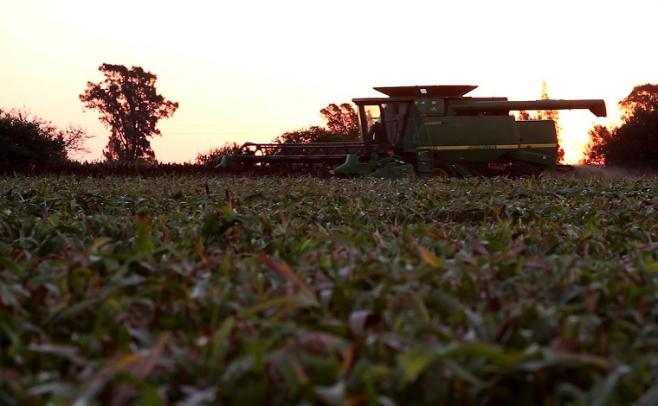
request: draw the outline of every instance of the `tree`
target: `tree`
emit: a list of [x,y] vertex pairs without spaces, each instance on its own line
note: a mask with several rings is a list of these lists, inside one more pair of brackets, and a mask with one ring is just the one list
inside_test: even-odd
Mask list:
[[275,143],[301,143],[324,142],[332,142],[341,141],[341,135],[335,133],[323,127],[317,126],[312,126],[307,128],[289,131],[286,132],[276,137],[273,141]]
[[654,84],[643,84],[635,87],[628,96],[618,103],[624,112],[624,121],[627,122],[630,120],[639,118],[638,116],[655,113],[658,109],[658,85]]
[[517,116],[517,120],[524,121],[534,120],[535,119],[531,114],[524,110],[522,110],[518,112]]
[[103,64],[98,68],[105,76],[104,80],[98,83],[88,82],[85,91],[79,97],[86,108],[99,110],[100,120],[111,132],[109,141],[103,153],[107,160],[114,160],[132,162],[139,160],[155,161],[155,155],[151,147],[149,139],[154,135],[162,135],[157,126],[158,120],[172,116],[180,104],[165,99],[162,95],[157,93],[155,85],[158,76],[134,66],[129,69],[122,65]]
[[286,132],[276,137],[273,141],[275,143],[299,143],[322,142],[334,142],[357,141],[360,133],[358,116],[352,105],[348,103],[344,103],[340,105],[332,103],[319,111],[327,123],[327,127],[315,126]]
[[358,137],[360,130],[358,116],[352,105],[348,103],[344,103],[339,106],[333,103],[320,110],[321,115],[323,116],[327,123],[327,127],[331,132],[351,137]]
[[84,142],[89,137],[83,129],[74,126],[70,126],[63,130],[58,128],[50,122],[22,111],[4,111],[0,109],[0,154],[0,163],[14,165],[49,165],[65,163],[70,159],[70,154],[85,151]]
[[200,165],[209,166],[215,166],[219,164],[221,160],[224,155],[232,155],[236,154],[240,152],[240,145],[234,142],[226,142],[223,146],[210,149],[207,153],[198,153],[196,159],[196,163]]
[[[602,125],[596,125],[588,132],[591,140],[587,147],[586,146],[585,157],[582,163],[588,164],[601,165],[605,165],[606,149],[616,141],[612,136],[610,129]],[[617,149],[616,147],[612,149]]]
[[67,156],[70,160],[72,154],[87,153],[90,151],[85,145],[85,141],[93,137],[85,131],[85,130],[78,126],[70,125],[63,130],[57,130],[62,137],[64,141],[64,145],[67,152]]
[[618,103],[623,112],[622,122],[620,126],[613,128],[609,128],[602,126],[596,126],[589,132],[592,140],[588,148],[586,162],[639,169],[658,169],[658,84],[643,84],[635,87],[628,96]]

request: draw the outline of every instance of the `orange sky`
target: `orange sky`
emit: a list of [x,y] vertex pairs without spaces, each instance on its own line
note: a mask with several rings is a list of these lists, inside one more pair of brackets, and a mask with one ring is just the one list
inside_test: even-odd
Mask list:
[[[654,53],[658,27],[653,20],[658,13],[658,3],[649,1],[554,1],[548,2],[471,0],[450,2],[430,1],[265,1],[243,0],[236,2],[116,0],[110,3],[96,1],[0,0],[0,108],[25,108],[62,126],[76,123],[96,135],[87,158],[99,159],[109,132],[98,122],[96,112],[83,112],[78,97],[88,82],[102,79],[97,69],[102,62],[129,65],[138,65],[158,75],[158,91],[181,105],[173,117],[159,124],[164,136],[151,141],[157,158],[163,161],[192,161],[197,153],[229,141],[268,141],[284,131],[322,123],[318,110],[329,103],[376,95],[372,86],[423,84],[479,84],[474,96],[506,96],[512,99],[537,99],[544,79],[552,98],[605,98],[612,121],[619,119],[615,104],[638,83],[658,83],[658,54]],[[576,162],[595,117],[585,110],[561,113],[567,161]]]

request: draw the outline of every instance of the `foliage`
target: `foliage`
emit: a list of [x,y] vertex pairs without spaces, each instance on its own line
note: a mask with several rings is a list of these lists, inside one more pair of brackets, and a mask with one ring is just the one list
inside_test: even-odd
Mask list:
[[608,127],[601,125],[596,125],[589,131],[590,141],[586,148],[584,163],[586,164],[605,165],[606,161],[606,155],[608,155],[608,150],[615,151],[621,150],[621,143],[619,138],[613,136],[611,131]]
[[156,91],[155,84],[157,76],[138,67],[133,67],[129,69],[122,65],[103,64],[98,68],[105,76],[104,80],[98,83],[88,82],[84,93],[79,96],[85,107],[89,109],[96,109],[100,114],[100,121],[111,130],[110,138],[103,154],[107,160],[130,161],[134,162],[139,160],[154,161],[155,156],[148,139],[154,135],[161,135],[156,123],[161,119],[171,117],[178,108],[178,103],[167,100]]
[[589,132],[592,140],[588,150],[588,162],[637,169],[658,169],[658,109],[658,85],[646,84],[635,87],[628,96],[619,103],[624,113],[620,127],[610,129],[603,126],[596,126]]
[[615,180],[562,178],[410,180],[206,177],[117,178],[59,177],[0,177],[0,404],[203,404],[631,404],[655,404],[658,316],[658,180],[652,177]]
[[339,105],[332,103],[319,111],[327,123],[327,127],[313,126],[306,128],[286,132],[276,137],[273,141],[275,143],[299,143],[322,142],[341,142],[358,141],[360,132],[359,125],[358,116],[352,105],[348,103],[344,103]]
[[196,162],[198,165],[209,166],[214,167],[219,164],[223,156],[236,154],[240,152],[240,145],[234,142],[226,142],[223,146],[211,149],[204,153],[198,153],[196,158]]
[[4,165],[37,165],[41,166],[59,164],[67,161],[71,155],[85,150],[84,141],[89,138],[85,131],[78,127],[72,126],[62,130],[57,128],[50,122],[21,111],[4,111],[0,109],[0,154],[0,162]]
[[358,116],[353,106],[348,103],[344,103],[339,106],[333,103],[320,110],[321,115],[323,116],[327,123],[327,128],[333,133],[343,135],[347,137],[358,138],[360,132]]
[[343,134],[334,133],[326,128],[317,126],[312,126],[307,128],[298,130],[288,131],[276,137],[273,141],[275,143],[300,143],[323,142],[330,142],[353,141],[355,140],[350,136],[346,136]]
[[654,84],[643,84],[635,87],[628,96],[619,103],[620,106],[624,112],[624,120],[627,122],[637,116],[647,113],[653,113],[658,112],[658,85]]
[[64,147],[67,152],[67,156],[70,160],[76,155],[83,153],[88,153],[89,149],[85,145],[85,141],[93,137],[94,136],[88,134],[84,129],[78,126],[70,125],[63,130],[56,129],[51,123],[47,123],[47,128],[57,132],[64,141]]

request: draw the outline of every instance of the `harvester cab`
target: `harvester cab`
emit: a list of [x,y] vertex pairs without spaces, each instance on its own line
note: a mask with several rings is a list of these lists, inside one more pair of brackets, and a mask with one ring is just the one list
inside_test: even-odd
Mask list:
[[410,110],[410,102],[406,101],[380,101],[376,100],[367,102],[369,104],[358,104],[359,111],[359,115],[364,142],[377,144],[383,148],[388,147],[393,147],[399,145],[403,136],[409,110]]

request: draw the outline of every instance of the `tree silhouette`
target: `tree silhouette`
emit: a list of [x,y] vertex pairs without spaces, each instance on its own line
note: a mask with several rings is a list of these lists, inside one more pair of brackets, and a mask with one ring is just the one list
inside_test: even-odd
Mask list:
[[212,148],[208,151],[204,153],[198,153],[196,159],[196,163],[200,165],[209,166],[213,167],[220,163],[223,156],[226,155],[230,155],[239,154],[241,146],[235,142],[226,142],[223,146],[219,147]]
[[333,103],[320,110],[321,115],[323,116],[327,123],[327,128],[333,133],[347,136],[358,137],[359,133],[359,123],[358,116],[352,105],[348,103],[344,103],[339,106]]
[[643,84],[635,87],[627,97],[620,101],[619,105],[624,113],[621,126],[610,129],[604,126],[595,126],[590,132],[592,141],[588,148],[586,162],[639,169],[658,169],[658,84]]
[[90,138],[83,129],[71,125],[65,129],[59,129],[51,122],[24,111],[5,111],[0,109],[0,155],[0,163],[11,165],[55,165],[67,162],[72,154],[87,151],[84,145],[84,141]]
[[178,103],[167,100],[156,91],[155,84],[157,76],[138,67],[133,66],[129,69],[122,65],[103,64],[98,68],[105,76],[104,80],[98,83],[88,82],[84,93],[79,96],[86,108],[99,110],[100,120],[111,132],[110,138],[104,152],[105,159],[132,162],[139,160],[154,161],[156,156],[151,148],[149,137],[162,134],[157,128],[157,123],[160,119],[171,117],[178,107]]
[[358,141],[358,138],[351,135],[347,135],[340,133],[333,132],[326,128],[318,126],[312,126],[307,128],[296,130],[286,132],[276,137],[273,141],[275,143],[301,143],[324,142],[341,142]]
[[297,143],[358,141],[360,132],[359,125],[358,116],[352,105],[348,103],[344,103],[340,105],[332,103],[319,111],[327,123],[327,127],[315,126],[286,132],[276,137],[273,141],[275,143]]
[[586,146],[585,158],[582,162],[586,164],[605,165],[606,163],[606,159],[607,149],[619,149],[619,147],[613,145],[617,140],[613,138],[610,129],[602,125],[595,125],[589,132],[591,142]]
[[658,85],[654,84],[643,84],[635,87],[628,96],[618,103],[624,112],[624,120],[627,122],[632,119],[642,118],[636,116],[641,116],[654,113],[658,110]]

